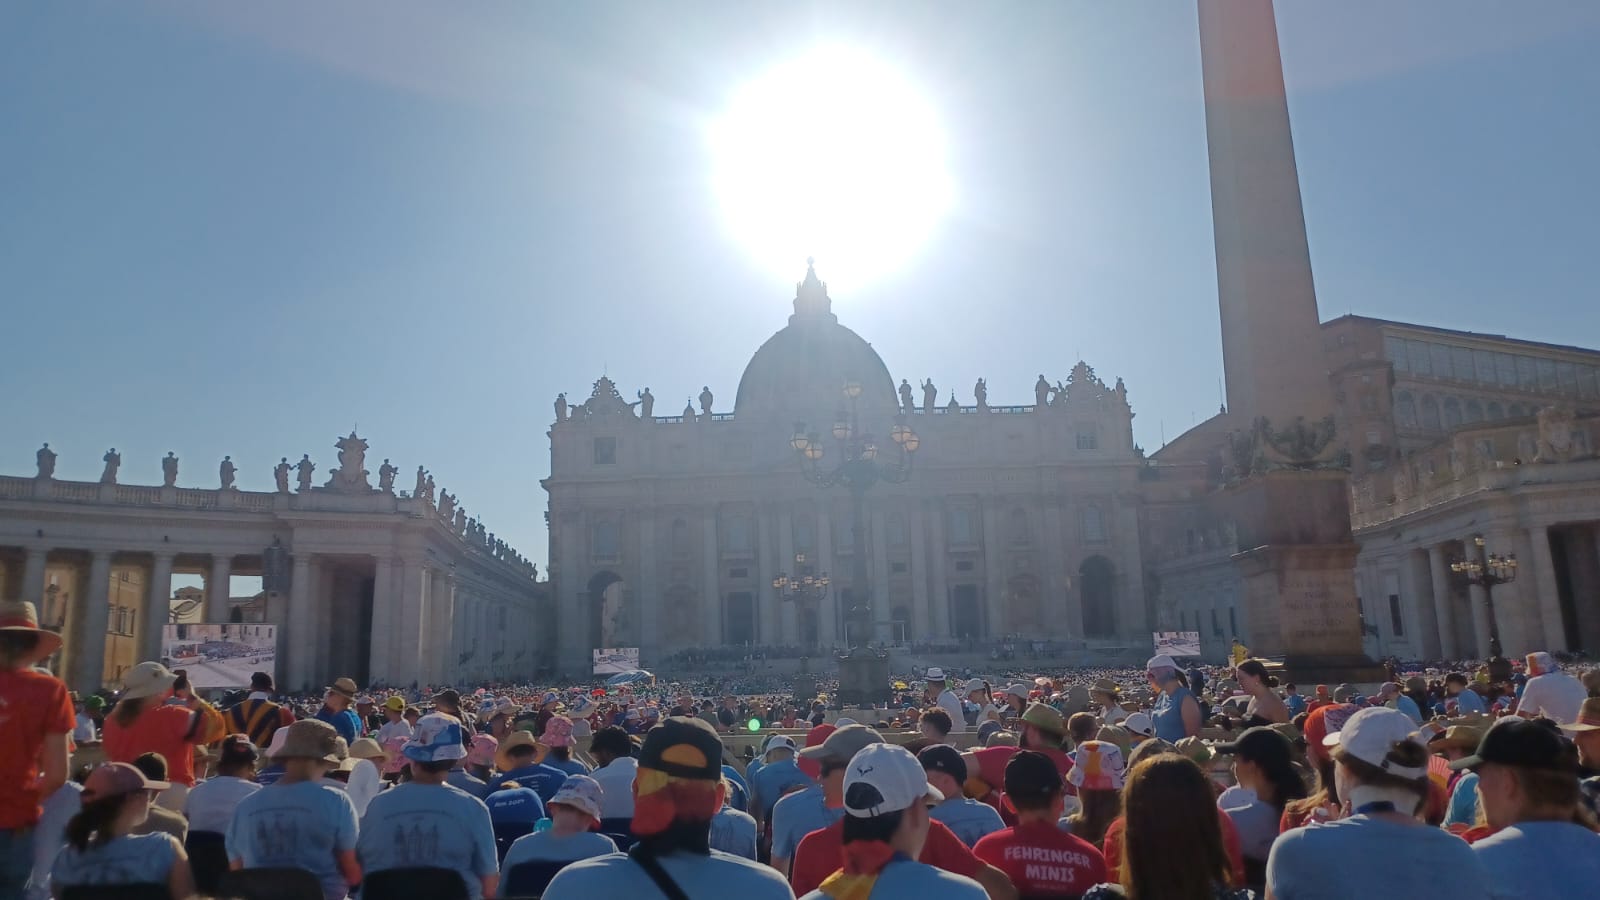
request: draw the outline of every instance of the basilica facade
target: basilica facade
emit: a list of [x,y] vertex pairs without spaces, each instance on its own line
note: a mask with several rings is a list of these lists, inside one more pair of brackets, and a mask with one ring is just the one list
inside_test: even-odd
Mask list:
[[[757,350],[742,375],[731,412],[718,410],[710,386],[682,415],[655,415],[648,391],[632,404],[603,376],[580,404],[558,397],[548,480],[551,580],[558,611],[557,669],[586,672],[592,648],[639,647],[646,667],[680,650],[741,645],[825,650],[856,640],[846,633],[847,612],[870,597],[874,640],[930,644],[985,643],[1011,635],[1066,640],[1085,646],[1147,646],[1149,631],[1140,551],[1139,484],[1146,462],[1133,440],[1128,395],[1120,380],[1108,385],[1083,361],[1055,383],[1040,374],[1033,405],[990,405],[981,382],[972,406],[896,379],[868,342],[837,321],[825,284],[810,270],[798,286],[789,322]],[[908,426],[917,436],[903,483],[879,483],[864,494],[863,541],[856,542],[851,492],[810,481],[794,438],[808,432],[823,454],[810,467],[825,474],[840,458],[828,432],[853,419],[856,435],[875,435],[883,454],[905,451],[890,440],[896,426]],[[812,590],[783,590],[782,578],[814,580]],[[852,557],[864,544],[865,566]]]

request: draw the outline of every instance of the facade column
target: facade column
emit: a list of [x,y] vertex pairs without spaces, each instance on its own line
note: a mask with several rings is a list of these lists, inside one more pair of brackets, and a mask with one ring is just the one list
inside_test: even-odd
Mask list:
[[393,561],[388,557],[379,555],[375,561],[371,629],[369,637],[369,681],[376,684],[388,684],[391,679],[391,666],[390,645],[394,632]]
[[720,567],[718,553],[718,532],[715,506],[707,509],[703,523],[703,584],[702,588],[704,621],[705,646],[720,646],[725,640],[722,627],[722,599],[720,581]]
[[1440,628],[1429,582],[1428,557],[1424,551],[1410,550],[1401,557],[1400,578],[1404,601],[1414,612],[1413,620],[1419,633],[1415,645],[1424,659],[1437,659],[1450,658],[1443,655],[1440,639]]
[[886,515],[882,503],[869,506],[868,517],[869,524],[868,561],[872,588],[874,620],[873,625],[874,639],[880,641],[892,639],[888,624],[893,620],[893,600],[889,590],[887,542],[886,537]]
[[97,550],[92,552],[86,583],[78,593],[81,615],[76,616],[78,623],[71,631],[76,645],[71,655],[68,683],[72,688],[81,692],[92,692],[102,689],[110,608],[111,551]]
[[832,583],[825,592],[818,606],[819,626],[819,642],[823,648],[832,648],[838,641],[838,591],[837,582],[841,580],[841,574],[833,569],[833,545],[831,508],[827,500],[823,499],[816,504],[815,527],[815,551],[817,558],[817,573],[828,572]]
[[1537,649],[1564,653],[1568,648],[1552,554],[1550,548],[1548,527],[1537,526],[1527,529],[1532,552],[1531,567],[1543,625],[1544,646]]
[[427,673],[424,655],[426,627],[429,621],[429,594],[430,570],[419,560],[404,560],[401,569],[401,588],[403,599],[400,613],[401,629],[398,647],[397,664],[401,685],[407,685],[414,682],[420,686],[427,681]]
[[776,518],[770,506],[765,505],[758,507],[753,520],[756,529],[757,581],[755,592],[756,638],[759,644],[773,646],[779,642],[780,607],[782,603],[771,583],[778,570],[788,568],[777,556],[777,535]]
[[171,584],[174,555],[170,553],[155,553],[153,557],[144,612],[139,625],[138,643],[139,649],[137,662],[161,659],[163,628],[170,618]]
[[[661,626],[659,618],[661,601],[658,586],[658,577],[655,542],[658,520],[655,508],[646,508],[640,511],[638,531],[638,577],[637,586],[640,666],[657,665],[661,646]],[[527,623],[520,605],[516,611],[518,643],[516,648],[527,651],[521,664],[527,673],[531,673],[531,651],[528,644]]]
[[278,656],[280,663],[287,662],[279,688],[285,691],[301,691],[309,688],[312,642],[313,619],[317,605],[313,596],[312,557],[310,553],[294,553],[292,560],[292,573],[286,627],[280,630],[280,650]]
[[[1542,643],[1538,621],[1538,611],[1532,596],[1527,591],[1528,585],[1520,577],[1512,583],[1495,587],[1493,591],[1495,622],[1500,634],[1503,654],[1509,659],[1543,648],[1535,645]],[[1521,552],[1516,545],[1517,531],[1497,527],[1485,530],[1486,547],[1490,553],[1505,554]]]
[[[800,567],[795,564],[795,553],[793,541],[793,510],[786,505],[776,510],[773,517],[777,527],[778,547],[777,569],[789,573],[792,578],[798,579],[803,577]],[[802,646],[799,630],[799,611],[797,603],[775,599],[779,617],[779,645]],[[801,602],[812,603],[809,597]],[[807,565],[815,565],[809,561]]]
[[987,636],[992,640],[1002,638],[1007,632],[1007,619],[1004,601],[1004,578],[1002,544],[1003,539],[999,522],[998,503],[987,503],[982,507],[983,550],[985,574],[985,607],[987,611]]
[[1432,593],[1432,601],[1436,616],[1442,658],[1453,660],[1462,658],[1457,639],[1457,631],[1451,603],[1450,574],[1442,545],[1434,544],[1427,548],[1428,561]]
[[429,627],[425,636],[426,657],[430,674],[429,680],[436,685],[446,684],[460,676],[458,658],[452,651],[454,644],[455,589],[453,572],[442,568],[433,570],[430,586]]
[[932,633],[933,637],[946,638],[953,635],[951,611],[951,600],[948,584],[948,553],[946,543],[946,524],[945,509],[942,501],[930,501],[929,518],[931,524],[929,565],[931,572],[932,593],[931,597]]
[[42,615],[48,552],[48,548],[28,546],[24,548],[25,556],[18,599],[34,604],[38,613]]
[[221,624],[229,621],[229,605],[232,556],[224,553],[213,553],[211,567],[205,582],[205,595],[204,622],[210,624]]
[[[556,546],[557,559],[551,561],[558,566],[553,575],[559,641],[554,643],[557,672],[567,676],[576,677],[586,674],[589,650],[587,631],[589,619],[586,607],[586,567],[582,562],[585,551],[582,528],[574,514],[558,523],[560,539]],[[479,654],[485,653],[480,645]]]
[[314,621],[311,646],[314,650],[307,671],[307,676],[314,687],[325,686],[338,677],[352,674],[348,671],[332,672],[337,653],[332,640],[335,621],[335,610],[344,606],[338,593],[340,585],[334,563],[329,560],[320,559],[313,562],[313,581],[316,586],[315,595],[321,600],[311,613]]
[[912,499],[907,512],[907,526],[910,551],[910,567],[912,586],[912,621],[908,638],[913,642],[932,636],[934,632],[929,608],[927,558],[923,505],[920,500]]

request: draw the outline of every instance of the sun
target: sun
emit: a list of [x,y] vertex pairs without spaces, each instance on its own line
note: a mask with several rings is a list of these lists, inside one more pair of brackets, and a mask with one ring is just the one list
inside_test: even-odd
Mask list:
[[729,231],[763,269],[792,276],[803,259],[815,255],[833,283],[855,287],[895,271],[914,257],[947,212],[952,202],[952,186],[944,158],[944,134],[934,109],[911,83],[887,64],[855,48],[827,46],[777,66],[743,88],[710,130],[714,186]]

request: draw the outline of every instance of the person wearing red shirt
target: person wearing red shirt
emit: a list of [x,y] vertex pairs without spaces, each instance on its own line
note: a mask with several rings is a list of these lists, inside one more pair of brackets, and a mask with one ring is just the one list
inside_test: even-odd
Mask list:
[[1106,881],[1106,864],[1101,852],[1085,840],[1063,831],[1056,825],[1064,809],[1064,788],[1056,766],[1044,753],[1023,750],[1013,756],[1004,772],[1005,793],[1018,816],[1018,825],[982,837],[973,849],[978,858],[1006,873],[1021,895],[1031,898],[1076,898],[1093,886]]
[[[1217,813],[1224,852],[1228,860],[1230,882],[1233,887],[1244,886],[1246,877],[1241,844],[1236,826],[1224,811],[1218,809]],[[1124,817],[1118,816],[1107,829],[1103,844],[1103,853],[1107,869],[1108,882],[1120,882],[1125,823]]]
[[[948,827],[937,821],[931,821],[926,840],[918,860],[946,871],[972,878],[983,886],[991,900],[1015,900],[1017,892],[1003,872],[981,861]],[[842,821],[836,821],[827,827],[812,831],[799,841],[792,860],[790,883],[797,897],[816,889],[831,875],[842,868],[844,843]],[[800,751],[803,759],[828,760],[831,769],[842,758],[845,763],[861,749],[884,741],[875,730],[859,725],[851,725],[836,731],[819,745]],[[837,796],[828,796],[829,806],[842,807],[843,776],[838,776]],[[825,787],[833,780],[824,779]]]
[[32,830],[41,817],[41,801],[66,783],[69,764],[69,736],[75,725],[75,715],[66,684],[47,673],[32,667],[55,652],[63,643],[57,634],[39,628],[35,606],[26,602],[0,603],[0,733],[5,737],[0,742],[0,897],[20,897],[27,887],[33,864]]

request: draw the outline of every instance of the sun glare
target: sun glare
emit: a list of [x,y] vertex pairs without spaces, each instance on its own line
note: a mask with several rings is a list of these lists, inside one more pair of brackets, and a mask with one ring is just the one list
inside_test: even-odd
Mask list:
[[762,267],[785,276],[793,275],[805,257],[816,256],[825,275],[835,283],[856,286],[893,271],[912,259],[951,204],[951,180],[945,169],[943,132],[932,107],[902,75],[877,59],[852,48],[825,48],[780,65],[743,88],[711,131],[715,186],[729,230]]

